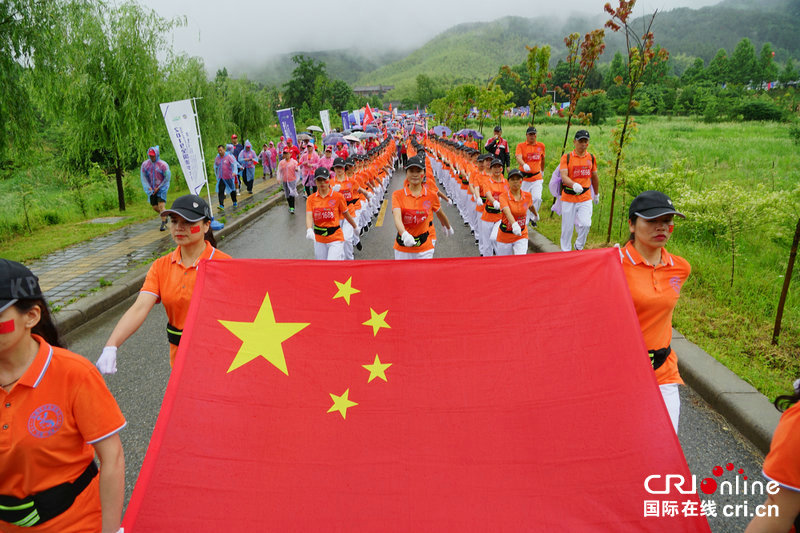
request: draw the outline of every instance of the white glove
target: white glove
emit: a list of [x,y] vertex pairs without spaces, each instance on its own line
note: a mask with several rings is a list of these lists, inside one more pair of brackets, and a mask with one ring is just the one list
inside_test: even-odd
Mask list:
[[581,194],[584,190],[582,186],[578,183],[577,182],[573,182],[572,189],[576,194]]
[[416,242],[414,238],[411,234],[406,231],[404,231],[401,236],[401,240],[402,240],[404,246],[408,247],[412,247],[415,246]]
[[340,191],[341,187],[341,185],[339,184],[337,184],[332,187],[333,191],[338,192]]
[[523,170],[528,173],[530,173],[531,170],[529,165],[526,162],[523,166]]
[[309,240],[313,241],[315,240],[314,233],[313,229],[309,228],[308,227],[306,234],[306,238]]
[[446,227],[444,228],[446,237],[447,236],[453,236],[455,232],[453,227],[451,226],[450,228]]
[[117,370],[116,361],[117,351],[117,347],[113,346],[105,346],[102,352],[96,363],[96,365],[101,374],[114,374]]
[[521,229],[519,223],[515,221],[512,225],[512,233],[517,236],[521,236]]
[[537,214],[535,215],[533,215],[532,218],[533,221],[538,223],[538,222],[540,219],[539,215]]
[[448,204],[452,206],[453,204],[454,206],[454,200],[453,202],[452,198],[448,197],[447,200]]
[[483,205],[483,201],[479,196],[477,197],[476,198],[476,204],[479,206]]
[[493,204],[492,204],[494,209],[500,209],[500,205],[499,201],[495,200],[493,200]]
[[370,200],[374,197],[374,194],[368,191],[367,190],[366,195],[369,201]]
[[598,193],[596,193],[594,198],[593,199],[594,204],[598,204],[600,200],[600,194]]

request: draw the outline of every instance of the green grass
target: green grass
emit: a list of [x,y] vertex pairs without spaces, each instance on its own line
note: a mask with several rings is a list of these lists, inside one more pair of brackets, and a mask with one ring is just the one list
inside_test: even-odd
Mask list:
[[[797,264],[785,308],[779,346],[771,346],[772,330],[795,225],[800,214],[800,198],[794,198],[800,184],[800,154],[792,143],[788,123],[733,123],[707,124],[687,118],[638,117],[639,127],[632,144],[627,145],[618,189],[611,243],[627,240],[627,208],[632,197],[625,191],[624,180],[642,179],[642,175],[672,176],[676,190],[684,186],[713,202],[726,181],[734,184],[747,202],[763,204],[756,215],[736,214],[743,223],[737,238],[736,270],[731,287],[731,249],[727,236],[713,233],[695,220],[678,221],[669,250],[688,259],[693,268],[692,275],[684,288],[673,323],[683,334],[770,398],[791,391],[791,383],[800,373],[800,277]],[[592,136],[590,147],[598,161],[602,202],[595,207],[588,247],[605,247],[610,206],[613,166],[610,144],[612,124],[587,128]],[[539,125],[539,139],[547,146],[546,183],[557,164],[564,137],[564,125]],[[545,191],[540,232],[557,243],[560,235],[560,218],[549,214],[552,197]],[[513,149],[524,137],[524,125],[504,125],[504,133]],[[739,202],[732,202],[728,209],[739,213]],[[680,211],[680,198],[673,196]]]

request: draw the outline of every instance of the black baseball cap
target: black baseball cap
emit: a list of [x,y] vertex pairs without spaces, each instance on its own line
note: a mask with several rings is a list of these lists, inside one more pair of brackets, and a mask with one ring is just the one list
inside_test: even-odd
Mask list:
[[487,153],[482,153],[484,154],[479,155],[477,159],[479,162],[483,161],[487,159],[491,159],[493,157],[491,154]]
[[314,179],[317,180],[326,180],[330,178],[330,174],[329,170],[325,167],[320,167],[315,170],[314,175]]
[[424,170],[425,166],[423,159],[417,156],[415,156],[408,159],[406,164],[404,168],[407,169],[414,167]]
[[590,139],[590,135],[588,131],[586,130],[578,130],[575,135],[574,139],[577,140],[586,139]]
[[176,199],[170,208],[162,212],[162,215],[175,214],[183,218],[189,222],[196,222],[205,219],[212,219],[211,212],[208,203],[201,197],[197,195],[185,195]]
[[340,157],[336,157],[333,162],[332,167],[333,168],[334,168],[338,167],[343,168],[345,167],[346,163],[345,159]]
[[659,191],[649,190],[641,193],[632,201],[629,210],[629,220],[636,216],[646,220],[650,220],[668,214],[673,214],[685,219],[685,215],[676,211],[670,198],[665,194]]
[[13,261],[4,259],[0,259],[0,313],[21,299],[43,299],[44,297],[38,282],[38,278],[26,267],[20,263]]
[[497,158],[493,158],[490,164],[490,167],[499,166],[503,166],[503,164],[501,160]]
[[532,127],[528,127],[526,131],[526,135],[529,134],[537,134],[537,130],[535,127],[531,126]]
[[498,132],[503,130],[502,129],[501,126],[498,125],[494,127],[494,132]]
[[356,165],[356,161],[355,157],[351,156],[349,156],[345,161],[345,167],[350,166],[354,166]]
[[524,178],[523,177],[523,173],[518,169],[512,169],[509,173],[507,179],[509,180],[513,178],[520,179]]

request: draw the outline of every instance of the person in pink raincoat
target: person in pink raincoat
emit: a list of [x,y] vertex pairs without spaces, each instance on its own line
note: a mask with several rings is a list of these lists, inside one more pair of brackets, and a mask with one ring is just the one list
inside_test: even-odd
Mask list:
[[306,196],[309,196],[316,191],[314,172],[318,166],[320,157],[318,153],[316,152],[314,144],[309,142],[300,157],[299,164],[303,178],[303,184]]

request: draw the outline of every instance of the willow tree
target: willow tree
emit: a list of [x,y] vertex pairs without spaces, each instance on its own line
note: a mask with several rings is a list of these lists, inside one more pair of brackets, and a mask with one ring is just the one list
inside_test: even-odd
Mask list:
[[166,37],[181,20],[165,20],[152,11],[134,3],[125,3],[118,7],[90,3],[63,21],[67,28],[68,41],[64,43],[64,60],[61,65],[60,88],[64,96],[62,101],[51,102],[63,123],[62,140],[67,156],[81,167],[95,161],[115,175],[120,210],[125,210],[123,171],[144,159],[146,148],[152,144],[162,127],[159,105],[164,94],[164,73],[158,61],[159,54],[169,52]]

